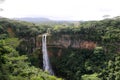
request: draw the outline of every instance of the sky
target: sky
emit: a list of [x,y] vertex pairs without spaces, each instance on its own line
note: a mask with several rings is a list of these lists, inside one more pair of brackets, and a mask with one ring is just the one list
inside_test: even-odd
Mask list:
[[6,17],[9,18],[13,18],[30,17],[40,17],[49,18],[55,20],[98,20],[103,19],[103,16],[106,15],[110,15],[111,17],[120,16],[120,0],[5,0],[5,1],[1,3],[1,0],[0,1],[0,8],[4,9],[2,10],[4,11],[0,11],[0,16]]

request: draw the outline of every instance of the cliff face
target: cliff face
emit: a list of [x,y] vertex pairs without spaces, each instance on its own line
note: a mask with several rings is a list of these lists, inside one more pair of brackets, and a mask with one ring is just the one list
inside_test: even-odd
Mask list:
[[[73,35],[61,35],[61,36],[54,36],[54,37],[52,35],[51,38],[49,38],[50,36],[48,38],[48,41],[47,42],[48,42],[48,46],[52,46],[52,45],[57,47],[61,47],[61,48],[76,48],[76,49],[83,49],[84,47],[85,49],[94,49],[96,47],[96,43],[92,41],[82,40],[82,38],[80,36],[76,36],[76,35],[73,36]],[[56,37],[55,39],[54,37]]]
[[[51,48],[57,48],[58,50],[57,51],[57,55],[60,56],[62,52],[62,49],[72,48],[77,49],[87,49],[91,50],[95,48],[97,44],[96,42],[88,40],[83,40],[80,35],[71,35],[64,34],[60,35],[51,35],[47,36],[47,45],[48,49]],[[38,37],[36,45],[38,48],[41,47],[42,47],[42,39],[41,35],[39,36]],[[49,55],[54,55],[51,53],[55,53],[53,52],[48,50]]]
[[[59,57],[64,53],[64,49],[69,49],[67,48],[72,49],[70,48],[75,49],[85,49],[92,50],[96,47],[97,43],[93,41],[88,40],[84,40],[83,37],[85,36],[77,35],[71,35],[64,34],[60,35],[48,35],[47,38],[47,44],[48,52],[49,56],[54,56]],[[41,50],[42,46],[42,35],[39,35],[37,39],[37,43],[36,44],[37,48],[40,48],[41,53],[42,52],[42,48]]]

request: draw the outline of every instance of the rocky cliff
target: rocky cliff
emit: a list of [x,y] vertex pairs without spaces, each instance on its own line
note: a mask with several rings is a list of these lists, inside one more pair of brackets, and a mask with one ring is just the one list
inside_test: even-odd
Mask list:
[[[55,35],[57,36],[52,35],[48,36],[47,39],[47,46],[50,47],[54,47],[65,48],[69,48],[84,49],[94,49],[96,47],[97,43],[93,41],[89,40],[84,40],[78,35],[69,35],[66,34],[62,35]],[[37,41],[38,39],[37,44],[36,42],[37,47],[41,47],[42,45],[42,40],[41,42],[42,38],[41,40],[41,35],[39,35]]]
[[[55,53],[56,54],[57,52],[57,56],[60,56],[62,53],[62,49],[72,48],[77,49],[85,49],[92,50],[97,46],[97,42],[96,42],[89,40],[83,40],[80,35],[73,35],[63,34],[61,35],[48,35],[47,38],[47,43],[48,51],[49,55],[53,55]],[[41,36],[43,35],[39,35],[37,39],[37,43],[36,44],[37,48],[42,48],[42,37]],[[50,49],[54,49],[52,48],[56,49],[56,52],[51,52],[54,51]]]

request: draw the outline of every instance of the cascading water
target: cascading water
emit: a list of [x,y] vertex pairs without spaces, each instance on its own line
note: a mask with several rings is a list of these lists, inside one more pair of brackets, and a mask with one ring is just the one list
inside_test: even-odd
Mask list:
[[50,72],[49,73],[49,74],[54,75],[54,73],[51,67],[48,55],[47,50],[46,42],[46,38],[47,34],[43,34],[42,37],[42,46],[43,58],[43,67],[44,71]]

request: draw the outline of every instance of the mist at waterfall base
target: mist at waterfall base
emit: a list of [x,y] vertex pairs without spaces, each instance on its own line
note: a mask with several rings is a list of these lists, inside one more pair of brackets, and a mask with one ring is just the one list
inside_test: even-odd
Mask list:
[[43,59],[43,70],[48,72],[50,75],[54,75],[54,73],[51,66],[49,59],[48,52],[47,54],[47,49],[46,40],[47,34],[43,34],[42,37],[42,47]]

